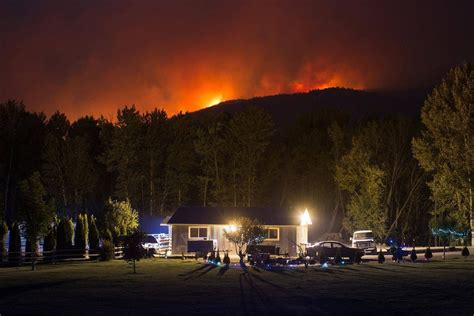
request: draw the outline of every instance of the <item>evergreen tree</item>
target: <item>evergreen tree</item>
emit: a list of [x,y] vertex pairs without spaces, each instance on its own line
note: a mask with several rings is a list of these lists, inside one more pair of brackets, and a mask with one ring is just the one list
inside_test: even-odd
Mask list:
[[20,206],[17,215],[17,219],[24,222],[25,237],[30,243],[32,253],[37,253],[39,240],[43,238],[47,234],[54,217],[54,211],[51,205],[46,204],[45,199],[46,193],[40,179],[40,174],[36,171],[33,175],[19,184],[21,194],[20,201]]
[[140,162],[145,130],[142,117],[133,104],[131,107],[126,106],[117,111],[117,122],[113,128],[111,142],[102,155],[100,159],[106,166],[109,172],[116,173],[115,186],[115,196],[122,200],[128,200],[134,205],[138,205],[143,206],[141,197],[144,189],[144,184],[143,169]]
[[56,228],[53,224],[49,229],[49,230],[44,239],[43,250],[43,254],[46,259],[46,260],[50,260],[53,256],[53,252],[56,248],[56,237],[57,235]]
[[98,230],[95,216],[91,215],[90,217],[89,234],[89,248],[94,251],[97,251],[99,248],[99,242],[100,238],[99,234],[99,230]]
[[60,250],[67,250],[72,249],[72,244],[74,232],[74,227],[73,223],[71,219],[64,219],[60,221],[60,222],[57,229],[57,249]]
[[75,248],[78,249],[86,249],[86,248],[88,244],[88,238],[89,232],[88,225],[87,214],[79,214],[77,218],[74,239]]
[[257,176],[258,166],[262,159],[264,153],[270,143],[270,139],[274,132],[273,127],[273,123],[270,115],[257,107],[248,107],[245,111],[235,114],[230,123],[226,137],[226,141],[230,146],[234,164],[233,168],[232,190],[234,198],[234,206],[241,205],[249,207],[254,204],[254,196],[257,184]]
[[19,226],[17,223],[13,223],[10,231],[9,248],[8,250],[9,260],[10,263],[19,263],[21,258],[21,238]]
[[474,108],[474,67],[468,63],[461,66],[451,69],[440,85],[435,88],[425,102],[422,109],[421,118],[424,128],[420,137],[413,140],[413,153],[423,168],[431,174],[432,178],[429,184],[432,193],[432,197],[437,206],[434,212],[433,216],[451,218],[457,224],[456,228],[461,230],[474,229],[473,218],[473,193],[474,147],[473,143],[474,135],[473,118]]
[[41,162],[41,150],[44,142],[45,126],[45,116],[42,112],[37,113],[27,112],[23,103],[13,100],[8,100],[0,105],[0,164],[1,168],[0,203],[0,219],[10,222],[15,216],[17,203],[13,200],[17,197],[18,179],[24,179],[30,176],[34,171],[38,170]]
[[0,222],[0,262],[4,261],[3,260],[4,254],[6,249],[5,248],[6,237],[8,232],[8,228],[5,222]]

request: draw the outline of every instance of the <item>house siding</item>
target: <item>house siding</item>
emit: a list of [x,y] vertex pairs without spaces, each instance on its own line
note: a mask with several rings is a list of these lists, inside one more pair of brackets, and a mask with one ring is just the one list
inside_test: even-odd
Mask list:
[[[279,240],[273,241],[264,241],[262,245],[274,245],[280,248],[280,254],[285,254],[287,253],[291,256],[296,256],[297,252],[297,248],[295,243],[297,239],[297,226],[270,226],[279,228]],[[188,230],[190,226],[198,226],[196,225],[171,225],[172,250],[172,254],[176,254],[187,253]],[[209,226],[209,234],[208,232],[209,239],[217,240],[217,248],[222,251],[225,250],[229,250],[231,255],[235,255],[235,246],[224,237],[224,232],[225,226],[217,225],[197,225],[200,226]]]

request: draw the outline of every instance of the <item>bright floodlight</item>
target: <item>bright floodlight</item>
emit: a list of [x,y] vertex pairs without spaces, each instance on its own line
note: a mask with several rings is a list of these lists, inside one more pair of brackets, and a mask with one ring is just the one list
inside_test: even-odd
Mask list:
[[307,209],[306,208],[304,212],[300,217],[300,225],[304,226],[308,225],[312,225],[312,222]]
[[229,232],[233,232],[237,231],[237,226],[233,224],[229,224],[231,225],[228,225],[227,229]]

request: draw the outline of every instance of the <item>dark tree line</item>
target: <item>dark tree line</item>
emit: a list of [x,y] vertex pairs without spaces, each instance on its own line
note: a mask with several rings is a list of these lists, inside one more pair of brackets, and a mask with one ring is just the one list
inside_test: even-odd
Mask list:
[[[314,211],[320,232],[335,232],[366,228],[372,229],[380,239],[390,235],[429,239],[429,227],[440,222],[440,217],[457,221],[459,228],[468,228],[472,215],[472,107],[473,83],[471,66],[465,65],[452,72],[441,86],[435,89],[426,102],[421,118],[386,115],[361,116],[335,109],[318,110],[308,114],[286,127],[276,128],[269,114],[254,106],[233,114],[221,113],[198,117],[188,113],[169,117],[165,111],[158,109],[141,113],[132,105],[119,109],[114,121],[86,116],[71,123],[64,114],[57,112],[48,118],[42,113],[29,113],[21,102],[10,101],[0,104],[0,182],[2,215],[9,224],[20,214],[20,182],[38,171],[57,215],[76,218],[79,213],[102,214],[107,200],[128,201],[142,215],[168,215],[181,205],[224,206],[286,206],[298,210],[306,207]],[[453,100],[452,118],[457,120],[450,133],[456,147],[443,151],[443,140],[437,126],[444,125],[442,104]],[[453,185],[443,186],[443,178],[449,176]]]

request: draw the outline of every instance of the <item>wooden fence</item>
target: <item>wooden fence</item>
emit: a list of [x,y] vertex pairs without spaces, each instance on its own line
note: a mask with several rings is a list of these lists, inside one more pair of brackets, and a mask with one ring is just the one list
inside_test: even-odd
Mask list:
[[[48,251],[42,251],[38,253],[28,252],[23,251],[19,252],[4,252],[2,257],[0,257],[0,267],[11,266],[21,266],[39,264],[53,264],[65,262],[95,261],[100,259],[100,249],[79,249],[73,248],[69,249]],[[123,259],[123,247],[114,247],[114,259]]]

